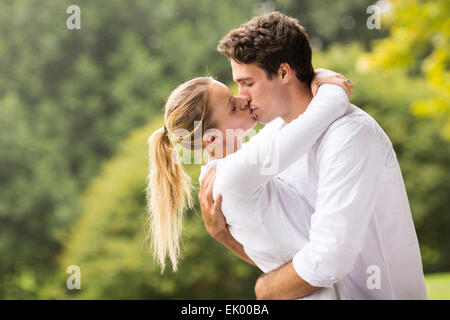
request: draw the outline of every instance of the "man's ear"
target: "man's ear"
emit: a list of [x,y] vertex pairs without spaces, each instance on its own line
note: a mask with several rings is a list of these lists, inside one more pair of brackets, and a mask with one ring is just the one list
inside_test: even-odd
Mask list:
[[281,63],[279,68],[278,71],[278,79],[283,83],[288,83],[293,75],[293,71],[290,66],[289,64],[284,62],[285,63]]

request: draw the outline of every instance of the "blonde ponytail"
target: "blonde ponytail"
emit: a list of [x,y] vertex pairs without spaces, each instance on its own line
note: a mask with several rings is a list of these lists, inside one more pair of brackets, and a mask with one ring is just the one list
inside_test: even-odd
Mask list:
[[172,264],[174,271],[177,271],[177,263],[180,257],[180,253],[179,242],[184,212],[187,208],[192,207],[191,184],[190,177],[184,172],[173,144],[163,128],[155,132],[149,140],[149,148],[150,172],[148,178],[147,197],[147,202],[149,209],[152,214],[150,227],[153,237],[153,245],[154,255],[158,260],[161,266],[161,273],[165,270],[165,256],[168,255]]
[[[161,274],[165,268],[166,257],[169,257],[174,271],[178,270],[177,266],[181,255],[179,243],[184,213],[187,209],[192,207],[191,182],[190,177],[184,172],[176,149],[169,134],[179,129],[189,130],[189,139],[183,136],[183,141],[193,142],[188,146],[181,144],[185,148],[192,148],[199,143],[193,140],[195,130],[200,129],[203,133],[211,125],[207,108],[207,95],[209,87],[213,80],[208,76],[191,80],[174,90],[166,103],[165,118],[166,127],[156,130],[148,140],[149,148],[149,170],[146,193],[147,201],[147,208],[154,256],[161,266]],[[198,128],[193,128],[194,122],[200,120],[203,125]]]

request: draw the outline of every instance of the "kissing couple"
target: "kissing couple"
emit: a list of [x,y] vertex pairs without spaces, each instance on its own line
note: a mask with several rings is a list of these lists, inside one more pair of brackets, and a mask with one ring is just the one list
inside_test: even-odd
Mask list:
[[[234,96],[228,87],[210,77],[198,77],[181,84],[170,95],[165,106],[164,125],[149,137],[150,166],[147,190],[147,203],[154,254],[164,271],[167,257],[176,271],[180,255],[179,243],[184,212],[193,204],[189,176],[184,172],[175,149],[177,144],[189,151],[198,150],[207,154],[208,162],[201,168],[199,198],[204,223],[209,234],[245,261],[264,271],[255,284],[256,299],[427,299],[421,256],[407,195],[398,161],[391,142],[386,134],[372,117],[348,101],[354,85],[342,75],[323,69],[314,70],[311,60],[312,52],[307,33],[297,20],[277,11],[253,18],[224,36],[216,49],[230,60],[234,81],[238,86],[238,96]],[[258,122],[266,126],[244,144],[244,138]]]

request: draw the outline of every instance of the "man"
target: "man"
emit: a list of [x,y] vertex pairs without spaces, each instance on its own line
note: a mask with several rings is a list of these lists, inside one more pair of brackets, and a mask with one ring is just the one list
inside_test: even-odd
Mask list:
[[[315,210],[311,217],[310,240],[293,258],[290,262],[271,272],[263,275],[256,282],[255,291],[257,299],[293,299],[307,296],[322,287],[328,287],[343,279],[352,299],[427,299],[419,246],[399,165],[390,140],[372,117],[352,104],[347,114],[333,123],[309,152],[290,168],[278,176],[298,188]],[[234,81],[239,85],[239,95],[247,97],[250,102],[248,106],[259,122],[267,124],[260,134],[266,134],[271,130],[278,130],[304,112],[312,98],[310,86],[314,73],[311,61],[311,50],[306,32],[297,21],[278,12],[274,12],[263,16],[256,17],[232,31],[221,40],[217,50],[230,59]],[[199,198],[206,227],[211,234],[219,234],[218,230],[211,231],[223,217],[220,208],[220,198],[213,203],[211,182],[208,186],[201,188]],[[246,254],[226,236],[218,239],[242,258]],[[295,208],[291,209],[290,218],[295,219]],[[288,81],[279,82],[280,77],[287,77]]]

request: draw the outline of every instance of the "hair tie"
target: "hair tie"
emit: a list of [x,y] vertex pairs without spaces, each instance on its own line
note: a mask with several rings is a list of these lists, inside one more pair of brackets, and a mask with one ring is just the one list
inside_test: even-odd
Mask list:
[[164,127],[163,127],[166,135],[167,133],[168,135],[168,131],[165,124]]

